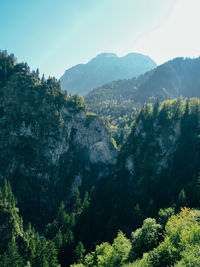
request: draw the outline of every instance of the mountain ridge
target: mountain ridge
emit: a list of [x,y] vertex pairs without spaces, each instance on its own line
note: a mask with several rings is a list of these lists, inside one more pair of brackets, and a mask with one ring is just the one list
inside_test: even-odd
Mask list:
[[[160,234],[161,226],[156,225],[160,230],[156,239],[149,239],[146,230],[152,235],[152,222],[155,227],[155,219],[145,219],[150,216],[154,218],[158,217],[159,209],[170,208],[162,211],[162,222],[166,223],[168,218],[185,205],[197,209],[200,205],[199,169],[200,153],[200,100],[196,98],[183,100],[179,98],[162,102],[157,101],[153,104],[144,104],[131,126],[131,132],[121,147],[117,150],[104,121],[94,114],[86,112],[84,98],[77,95],[71,96],[61,89],[59,82],[54,78],[40,79],[37,72],[31,72],[27,64],[16,62],[14,57],[0,52],[0,162],[0,232],[2,236],[2,243],[0,247],[0,266],[16,266],[16,259],[21,262],[18,266],[45,267],[69,266],[74,262],[81,266],[119,266],[140,258],[145,250],[149,255],[149,260],[152,261],[152,249],[158,245],[159,253],[154,253],[154,264],[148,266],[168,266],[170,253],[166,242],[166,249],[159,251],[163,243]],[[184,75],[185,86],[182,90],[186,90],[193,79],[187,76],[188,68],[193,74],[192,78],[199,76],[198,64],[194,66],[181,67],[182,60],[177,60],[172,64],[177,64],[177,73]],[[173,82],[168,80],[170,76],[174,77],[174,72],[170,68],[169,75],[163,77],[172,90],[182,82],[177,79]],[[144,235],[138,248],[134,246],[136,235],[131,232],[139,233],[142,229],[135,230],[142,226]],[[126,259],[120,261],[118,256],[123,255],[127,245],[134,253],[127,253]],[[139,85],[153,75],[151,71],[146,77],[134,80]],[[177,247],[178,257],[172,259],[170,266],[181,259],[181,250]],[[189,92],[194,94],[198,88],[198,83],[194,84]],[[151,240],[152,245],[145,248],[146,239]],[[110,253],[109,264],[104,261],[112,250],[116,253]],[[108,245],[119,232],[112,247]],[[193,234],[196,242],[196,227],[189,237]],[[172,231],[176,227],[172,216]],[[30,226],[29,221],[36,227],[37,232]],[[157,85],[160,93],[160,81],[152,85]],[[132,238],[131,242],[125,238],[124,234]],[[83,255],[95,249],[95,253]],[[135,93],[138,88],[132,88]],[[23,227],[22,215],[25,223]],[[174,241],[181,239],[174,237]],[[166,91],[162,96],[166,97]],[[14,193],[18,200],[17,204]],[[155,75],[161,77],[160,73]]]
[[[100,116],[105,116],[109,117],[109,120],[112,125],[130,125],[136,114],[135,109],[141,108],[144,103],[153,103],[158,99],[162,101],[175,98],[182,96],[183,98],[192,97],[200,97],[200,58],[176,58],[169,61],[137,77],[115,81],[94,89],[85,96],[85,101],[90,112],[94,112]],[[120,116],[120,110],[124,114]],[[115,111],[115,114],[112,112]]]
[[76,65],[65,71],[63,75],[60,79],[61,85],[64,90],[68,90],[70,93],[75,94],[84,95],[94,88],[101,85],[105,83],[124,78],[130,78],[141,74],[147,71],[156,67],[156,63],[149,57],[138,53],[130,53],[123,57],[119,57],[113,53],[103,53],[98,55],[85,64],[80,64]]

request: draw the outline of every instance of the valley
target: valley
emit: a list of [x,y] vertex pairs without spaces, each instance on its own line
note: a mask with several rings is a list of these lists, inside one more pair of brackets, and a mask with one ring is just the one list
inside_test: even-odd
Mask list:
[[[194,257],[199,244],[200,227],[199,222],[200,191],[199,182],[200,138],[199,59],[188,59],[178,58],[168,62],[136,78],[112,82],[92,91],[85,97],[70,94],[61,88],[59,81],[54,78],[40,78],[38,71],[31,71],[26,63],[18,63],[14,55],[10,55],[5,51],[0,51],[0,157],[1,161],[0,172],[0,231],[1,235],[0,258],[0,266],[40,266],[112,266],[186,266],[187,262],[194,262],[194,266],[198,266],[199,258]],[[126,136],[120,136],[119,128],[126,130]]]

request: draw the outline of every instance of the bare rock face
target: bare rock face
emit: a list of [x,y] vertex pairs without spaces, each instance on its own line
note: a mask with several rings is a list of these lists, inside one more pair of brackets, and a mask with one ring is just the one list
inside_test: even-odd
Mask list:
[[[117,157],[117,152],[112,143],[110,138],[110,134],[108,130],[101,119],[94,115],[87,115],[84,110],[75,110],[63,107],[61,111],[61,114],[63,122],[60,129],[56,129],[57,131],[56,136],[54,131],[46,132],[45,134],[46,138],[42,137],[39,137],[35,129],[38,125],[26,124],[23,120],[16,130],[13,129],[8,136],[6,131],[1,130],[1,139],[7,141],[1,144],[2,151],[7,147],[8,143],[13,146],[17,146],[23,139],[23,145],[26,145],[26,141],[31,140],[32,144],[29,149],[37,149],[38,142],[40,142],[43,149],[39,147],[37,153],[32,160],[32,166],[27,167],[24,153],[20,161],[17,153],[8,164],[8,169],[3,171],[9,176],[12,176],[18,167],[20,167],[20,171],[23,175],[28,176],[36,175],[41,179],[47,180],[51,179],[48,170],[45,170],[44,165],[40,172],[37,168],[40,160],[43,160],[44,164],[52,168],[59,168],[60,161],[63,155],[69,153],[69,152],[74,155],[78,155],[80,161],[81,161],[87,166],[94,164],[115,165]],[[5,119],[1,117],[0,121],[3,125]],[[66,161],[67,165],[69,163],[67,159]],[[56,177],[54,177],[55,181]]]
[[135,165],[134,167],[134,159],[133,155],[129,155],[126,159],[125,166],[125,168],[129,171],[131,175],[134,175],[135,170],[134,169]]
[[113,165],[116,163],[117,153],[110,139],[110,134],[108,130],[101,119],[94,115],[86,115],[85,110],[77,113],[71,113],[71,115],[69,111],[64,110],[63,114],[64,120],[64,126],[73,143],[75,147],[76,151],[82,152],[83,161],[87,164],[98,164]]

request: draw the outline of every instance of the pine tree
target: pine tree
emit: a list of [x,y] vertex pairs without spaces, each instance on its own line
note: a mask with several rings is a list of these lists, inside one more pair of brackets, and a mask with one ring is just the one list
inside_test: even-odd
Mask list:
[[12,239],[8,246],[8,250],[4,253],[3,258],[2,267],[20,267],[24,266],[24,263],[22,258],[18,251],[18,247],[14,239]]
[[179,194],[178,196],[177,203],[178,208],[179,207],[183,207],[187,205],[186,196],[184,189],[182,189]]
[[153,115],[154,119],[158,117],[160,105],[160,102],[158,98],[157,98],[153,106]]
[[58,253],[56,249],[55,245],[53,241],[48,241],[47,247],[46,250],[47,255],[48,259],[49,267],[57,267],[58,265],[57,255]]
[[36,78],[39,79],[39,69],[37,67],[36,72]]
[[76,261],[79,263],[81,263],[83,259],[85,251],[83,243],[80,241],[77,245],[74,252]]

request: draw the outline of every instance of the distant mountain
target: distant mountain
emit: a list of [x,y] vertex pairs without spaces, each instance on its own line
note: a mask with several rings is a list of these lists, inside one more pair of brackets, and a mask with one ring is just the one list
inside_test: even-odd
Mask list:
[[68,90],[72,94],[87,95],[92,89],[115,80],[123,79],[127,79],[138,76],[156,67],[156,63],[149,57],[138,53],[130,53],[123,57],[119,57],[115,54],[111,53],[104,53],[98,55],[86,64],[80,64],[73,67],[65,71],[64,75],[60,79],[62,88]]
[[123,101],[131,100],[136,103],[153,102],[158,98],[161,100],[172,99],[180,96],[187,97],[200,97],[200,58],[193,59],[189,58],[176,58],[173,60],[169,61],[146,73],[136,78],[125,80],[114,81],[103,86],[92,90],[85,98],[88,105],[92,104],[93,105],[98,104],[104,102],[113,101],[117,101],[119,104]]
[[130,126],[137,113],[137,112],[144,103],[154,103],[156,99],[163,100],[176,98],[180,96],[185,97],[200,97],[200,58],[193,59],[187,58],[176,58],[173,60],[169,61],[146,73],[136,78],[120,80],[112,82],[92,90],[89,94],[85,96],[85,101],[88,107],[88,111],[93,112],[101,116],[107,116],[108,120],[113,126],[117,126],[119,128],[126,126]]

